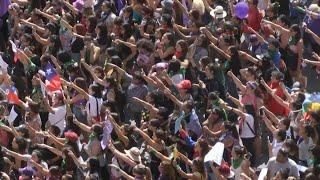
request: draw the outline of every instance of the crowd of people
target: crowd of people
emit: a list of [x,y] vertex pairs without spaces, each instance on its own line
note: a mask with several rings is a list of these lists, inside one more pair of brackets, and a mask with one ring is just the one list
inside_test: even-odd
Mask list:
[[[320,87],[320,1],[314,0],[109,0],[0,0],[0,179],[23,180],[40,179],[61,180],[177,180],[181,179],[202,180],[243,180],[272,179],[276,180],[297,179],[315,180],[320,179],[320,93],[315,90]],[[311,72],[318,77],[310,77]],[[309,88],[312,83],[316,89]]]

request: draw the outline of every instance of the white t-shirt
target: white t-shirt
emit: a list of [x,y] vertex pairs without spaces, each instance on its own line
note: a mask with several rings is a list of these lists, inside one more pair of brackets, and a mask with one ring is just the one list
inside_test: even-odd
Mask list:
[[243,123],[241,128],[242,128],[242,130],[240,136],[242,138],[254,138],[255,136],[248,126],[248,123],[253,131],[254,131],[254,120],[253,116],[249,114],[245,114],[245,119]]
[[[102,103],[102,99],[100,98],[96,98],[90,95],[89,96],[89,100],[87,102],[86,107],[87,113],[89,117],[97,117],[100,112]],[[98,108],[97,106],[98,104]]]
[[66,125],[65,119],[67,111],[66,112],[66,107],[67,106],[63,105],[58,107],[52,108],[54,112],[54,115],[53,113],[49,113],[48,120],[49,121],[51,125],[53,125],[57,126],[60,130],[62,133]]

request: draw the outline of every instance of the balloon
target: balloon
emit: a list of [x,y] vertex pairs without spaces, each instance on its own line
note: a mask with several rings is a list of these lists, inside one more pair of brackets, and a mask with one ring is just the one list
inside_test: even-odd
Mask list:
[[243,2],[240,2],[236,4],[235,9],[235,13],[236,17],[237,17],[241,19],[243,19],[247,17],[249,11],[249,7],[247,3]]

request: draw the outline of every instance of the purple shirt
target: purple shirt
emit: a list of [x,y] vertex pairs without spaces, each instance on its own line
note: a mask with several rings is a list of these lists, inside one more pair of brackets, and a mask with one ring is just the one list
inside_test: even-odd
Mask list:
[[8,7],[11,3],[10,0],[0,0],[0,17],[1,17],[8,11]]

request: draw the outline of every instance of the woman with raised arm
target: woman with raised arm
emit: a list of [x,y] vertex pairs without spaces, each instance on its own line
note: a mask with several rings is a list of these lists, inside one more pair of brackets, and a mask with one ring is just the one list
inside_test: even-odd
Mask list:
[[91,123],[93,124],[99,122],[100,122],[100,114],[102,102],[102,89],[97,85],[93,84],[89,86],[89,93],[88,93],[73,83],[68,82],[62,79],[61,78],[62,82],[63,83],[70,87],[75,89],[78,92],[84,96],[83,98],[87,100],[86,108],[87,114],[91,119],[89,124]]

